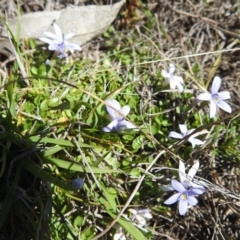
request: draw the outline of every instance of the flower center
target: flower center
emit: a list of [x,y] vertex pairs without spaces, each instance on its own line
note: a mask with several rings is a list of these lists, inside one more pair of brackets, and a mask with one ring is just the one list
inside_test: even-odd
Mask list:
[[212,100],[216,103],[218,103],[221,99],[219,95],[217,94],[213,94],[212,96]]
[[116,111],[115,110],[115,115],[117,120],[120,121],[124,120],[123,119],[123,117],[121,113]]
[[180,199],[182,200],[186,200],[188,197],[188,195],[184,193],[182,195],[181,193]]

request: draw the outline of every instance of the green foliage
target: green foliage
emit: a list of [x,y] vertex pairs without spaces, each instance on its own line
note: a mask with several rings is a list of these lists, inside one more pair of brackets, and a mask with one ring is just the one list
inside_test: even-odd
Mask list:
[[[177,158],[188,159],[193,152],[189,143],[175,144],[177,140],[169,139],[168,135],[171,130],[178,129],[178,124],[186,122],[189,127],[201,130],[206,127],[212,134],[208,136],[207,150],[213,150],[217,141],[219,146],[215,153],[217,155],[232,157],[234,161],[239,161],[239,119],[234,119],[226,125],[223,120],[216,124],[206,115],[199,114],[199,110],[206,107],[204,103],[198,106],[193,106],[193,94],[187,93],[164,92],[163,79],[158,68],[154,74],[148,64],[141,63],[159,59],[158,53],[150,50],[151,42],[140,39],[137,31],[133,30],[129,32],[130,37],[111,27],[104,35],[108,49],[104,56],[98,62],[88,59],[81,59],[75,62],[65,63],[59,59],[52,60],[50,66],[45,64],[49,53],[37,50],[33,53],[25,54],[23,60],[28,73],[30,85],[25,86],[18,72],[18,65],[14,62],[6,84],[1,87],[0,105],[0,124],[5,130],[0,136],[1,160],[0,179],[0,192],[1,202],[0,217],[1,235],[12,239],[91,239],[110,225],[125,204],[146,169],[154,160],[157,153],[173,144],[156,162],[157,167],[173,167]],[[155,214],[167,215],[167,208],[162,205],[164,193],[160,191],[159,184],[167,184],[153,178],[153,174],[163,180],[166,173],[172,176],[176,172],[162,171],[146,175],[145,179],[133,197],[132,203],[139,208],[149,206]],[[116,99],[123,106],[130,105],[131,111],[127,118],[137,126],[138,131],[125,131],[117,133],[104,133],[101,128],[109,123],[104,101],[109,98]],[[142,240],[154,236],[151,221],[144,231],[126,217],[122,216],[116,221],[132,239]],[[72,180],[79,177],[83,178],[85,182],[83,189],[75,190],[71,184]],[[149,20],[147,25],[150,29],[155,23],[155,19],[149,10],[143,10]],[[34,50],[36,43],[32,40],[27,40],[24,46]],[[191,69],[196,76],[201,71],[197,62]],[[117,231],[113,228],[106,234],[109,238]],[[149,32],[145,26],[142,31]],[[215,73],[212,67],[211,76]],[[214,63],[218,64],[221,57]],[[18,49],[19,53],[24,50]]]

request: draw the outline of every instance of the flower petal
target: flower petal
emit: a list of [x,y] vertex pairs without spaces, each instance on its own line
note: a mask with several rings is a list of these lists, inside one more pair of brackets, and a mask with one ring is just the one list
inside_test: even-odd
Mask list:
[[182,134],[172,131],[169,133],[169,137],[180,139],[184,138],[183,137]]
[[198,101],[199,100],[210,101],[212,99],[212,95],[208,92],[204,93],[202,93],[197,96]]
[[213,118],[216,114],[217,110],[217,106],[215,102],[212,100],[210,102],[210,118]]
[[[184,88],[182,83],[178,82],[176,82],[177,89],[181,90],[182,92]],[[176,76],[175,75],[175,77],[176,77]]]
[[59,27],[55,22],[53,25],[56,35],[61,36],[62,38],[62,33]]
[[196,174],[198,170],[200,165],[199,161],[197,161],[191,168],[188,173],[187,176],[192,179],[192,177],[193,179]]
[[230,93],[231,92],[225,91],[221,91],[223,92],[219,92],[218,94],[222,100],[229,99],[231,98]]
[[188,196],[188,203],[191,205],[195,206],[198,202],[198,200],[193,196]]
[[66,40],[71,38],[76,35],[74,34],[76,33],[69,33],[65,35],[64,38]]
[[121,107],[119,102],[113,99],[108,99],[105,101],[107,105],[106,104],[106,108],[108,112],[112,119],[117,119],[119,116],[120,111],[121,113]]
[[206,191],[204,187],[196,184],[192,182],[189,184],[193,187],[189,192],[189,196],[196,195],[200,195],[204,193]]
[[148,219],[152,219],[152,215],[149,213],[145,213],[144,212],[143,217]]
[[103,129],[104,132],[110,132],[114,130],[117,126],[118,125],[118,121],[116,119],[114,120],[109,124],[105,127]]
[[137,127],[135,126],[131,123],[129,121],[123,120],[121,121],[119,121],[118,124],[117,128],[119,128],[119,130],[123,130],[127,128],[128,129],[134,129]]
[[47,43],[50,44],[54,41],[53,40],[43,37],[41,38],[39,38],[39,40]]
[[135,217],[135,218],[139,225],[143,227],[145,224],[146,226],[146,221],[144,217],[140,215],[137,214]]
[[175,89],[176,87],[177,86],[175,81],[171,78],[169,78],[170,89]]
[[170,78],[171,76],[172,75],[165,70],[162,70],[161,75],[165,78]]
[[179,175],[180,181],[181,183],[185,181],[186,179],[185,174],[186,176],[185,171],[185,165],[180,159],[179,162]]
[[121,113],[126,117],[130,111],[130,107],[129,106],[125,106],[121,109]]
[[171,63],[169,65],[169,73],[172,74],[175,72],[175,65]]
[[[195,190],[195,188],[203,192],[200,193],[198,194],[202,194],[207,190],[201,185],[199,185],[195,183],[191,182],[190,184]],[[199,182],[200,182],[200,181],[199,180]]]
[[187,211],[188,207],[188,201],[186,200],[182,200],[180,199],[178,207],[179,211],[180,216],[181,215],[185,215]]
[[233,112],[232,111],[232,109],[230,105],[224,101],[219,101],[221,102],[217,103],[217,106],[223,110],[229,113]]
[[68,48],[71,52],[72,54],[74,51],[75,50],[81,51],[82,49],[79,45],[72,43],[68,43],[66,44],[67,50]]
[[185,187],[181,184],[183,183],[179,183],[177,180],[173,179],[172,178],[171,182],[174,189],[180,193],[182,193],[186,191]]
[[184,84],[183,78],[180,76],[173,76],[173,78],[175,82],[180,82],[178,83]]
[[213,81],[211,89],[211,93],[213,94],[217,94],[219,90],[221,85],[221,81],[222,81],[220,77],[216,76]]
[[54,34],[50,32],[44,32],[44,33],[46,36],[51,38],[55,40],[57,39],[56,34]]
[[181,132],[184,136],[186,135],[188,131],[187,126],[183,124],[179,124],[179,128]]
[[201,140],[197,139],[193,137],[191,137],[187,140],[192,144],[193,149],[195,146],[196,145],[202,145],[204,142]]
[[177,193],[173,195],[165,201],[164,200],[164,204],[165,204],[169,205],[174,203],[178,201],[181,194],[182,193]]

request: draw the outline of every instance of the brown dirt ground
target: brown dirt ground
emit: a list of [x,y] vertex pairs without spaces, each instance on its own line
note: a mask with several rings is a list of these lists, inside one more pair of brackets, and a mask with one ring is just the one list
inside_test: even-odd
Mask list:
[[[157,27],[151,30],[151,39],[160,41],[160,49],[164,56],[176,57],[183,56],[194,53],[204,53],[224,49],[230,49],[239,47],[240,27],[240,2],[229,0],[224,1],[218,0],[144,0],[144,7],[146,7],[154,13],[159,25],[167,31],[168,37],[166,38],[160,37]],[[191,210],[189,214],[185,217],[180,217],[174,208],[169,216],[154,216],[156,226],[158,226],[157,231],[169,237],[159,236],[153,239],[173,239],[178,240],[193,239],[200,240],[209,239],[220,240],[224,239],[229,240],[240,239],[240,201],[218,192],[209,192],[199,199],[199,205]],[[232,160],[225,157],[215,158],[209,153],[195,152],[194,159],[201,159],[202,170],[199,175],[206,178],[213,183],[221,186],[236,193],[239,197],[240,191],[240,164],[234,164]],[[240,90],[240,50],[223,52],[221,61],[216,71],[224,80],[223,88],[228,89],[232,94],[231,104],[234,111],[239,110],[240,102],[239,98]],[[33,11],[56,10],[62,9],[68,4],[80,5],[87,4],[110,4],[111,0],[24,0],[20,2],[21,8],[24,13]],[[131,29],[138,25],[144,24],[145,18],[142,8],[138,0],[128,0],[122,11],[126,15],[120,14],[114,24],[117,29]],[[209,54],[196,57],[201,64],[204,77],[207,78],[211,68],[217,57],[217,54]],[[0,9],[2,13],[7,12],[9,17],[15,16],[17,13],[16,1],[10,0],[0,0]],[[93,56],[95,51],[104,46],[104,42],[99,38],[88,44],[84,47],[83,56]],[[195,58],[183,58],[176,60],[178,64],[189,66],[194,64]],[[134,13],[138,20],[132,21],[130,20]],[[155,64],[153,68],[160,67]],[[195,48],[195,52],[191,51]]]

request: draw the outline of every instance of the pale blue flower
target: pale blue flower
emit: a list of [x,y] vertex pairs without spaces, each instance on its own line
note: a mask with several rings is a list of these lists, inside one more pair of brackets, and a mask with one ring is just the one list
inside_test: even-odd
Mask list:
[[227,91],[218,92],[220,88],[221,84],[221,78],[217,76],[216,76],[213,81],[211,89],[211,93],[208,92],[202,93],[196,97],[198,98],[196,99],[201,100],[210,101],[210,118],[213,118],[216,114],[217,110],[217,106],[218,107],[227,112],[230,113],[232,112],[232,109],[230,105],[226,102],[223,100],[229,99],[231,98],[230,93]]
[[58,53],[58,57],[61,58],[67,57],[67,51],[69,51],[73,54],[74,50],[81,50],[81,48],[79,45],[65,41],[71,38],[75,35],[74,33],[70,33],[66,35],[64,35],[61,31],[59,27],[56,23],[53,23],[53,26],[56,34],[50,33],[51,32],[47,32],[43,33],[50,38],[43,37],[38,39],[49,44],[48,49],[52,51],[56,51]]
[[[196,129],[192,129],[188,130],[186,125],[182,124],[179,124],[179,126],[181,133],[178,133],[174,131],[172,131],[169,133],[169,137],[180,139],[182,139],[186,137],[186,136],[191,134]],[[196,145],[200,145],[204,143],[204,142],[196,138],[195,139],[195,135],[191,135],[188,139],[188,140],[192,145],[193,149],[195,146]]]
[[[190,188],[195,188],[200,190],[203,194],[205,192],[205,188],[203,186],[193,183],[193,179],[196,174],[198,170],[200,165],[198,160],[193,166],[192,166],[188,172],[188,174],[185,173],[185,165],[180,159],[179,164],[179,178],[182,185],[188,190],[192,189]],[[164,185],[160,187],[162,188],[161,189],[165,191],[171,191],[175,190],[172,185]]]
[[132,129],[136,127],[131,123],[130,122],[125,120],[124,117],[126,117],[130,111],[130,107],[129,106],[125,106],[121,108],[120,103],[117,101],[115,100],[109,99],[107,100],[106,101],[106,107],[109,114],[112,120],[110,124],[103,128],[103,131],[108,132],[121,131],[125,129]]
[[162,70],[162,73],[161,73],[164,78],[166,78],[166,79],[170,86],[170,89],[174,89],[177,88],[182,91],[184,89],[183,86],[184,82],[182,77],[179,76],[175,76],[173,73],[175,72],[175,68],[174,64],[170,63],[169,66],[169,72],[165,71],[167,70]]
[[142,227],[146,225],[146,220],[148,219],[152,219],[152,215],[150,209],[146,208],[148,209],[129,209],[129,210],[132,214],[131,220],[133,221],[135,220],[138,224],[138,226]]
[[177,202],[178,202],[178,208],[180,215],[185,215],[188,209],[189,204],[190,205],[195,206],[198,202],[198,200],[194,197],[203,193],[202,189],[194,188],[189,189],[189,190],[184,187],[182,183],[180,183],[176,180],[173,179],[172,182],[172,186],[175,191],[179,192],[173,195],[163,203],[168,205]]
[[198,189],[202,191],[203,194],[205,192],[205,188],[203,186],[193,183],[193,179],[196,174],[198,170],[200,165],[198,160],[193,166],[192,166],[188,172],[188,174],[185,173],[185,165],[180,159],[179,164],[179,178],[182,185],[188,190],[192,188]]

